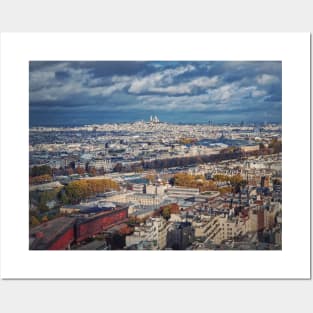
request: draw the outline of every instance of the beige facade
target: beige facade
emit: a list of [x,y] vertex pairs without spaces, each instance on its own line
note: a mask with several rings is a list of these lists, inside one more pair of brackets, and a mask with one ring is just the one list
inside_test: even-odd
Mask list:
[[141,225],[136,227],[133,234],[126,237],[126,246],[130,246],[145,241],[152,242],[156,249],[160,249],[161,250],[165,248],[167,243],[167,238],[168,224],[161,216],[156,218],[149,218],[145,223]]
[[193,227],[195,228],[195,237],[206,237],[206,241],[211,241],[216,244],[220,244],[222,241],[230,239],[247,232],[247,225],[245,221],[240,219],[232,219],[227,216],[215,216],[217,217],[212,217],[206,220],[207,221],[202,221],[197,223],[193,223]]
[[159,195],[164,195],[164,190],[165,192],[166,188],[164,185],[154,185],[150,184],[146,186],[146,194]]
[[61,207],[60,209],[60,213],[63,214],[70,214],[75,213],[80,211],[80,209],[78,208],[72,208],[74,207],[69,208],[65,207]]

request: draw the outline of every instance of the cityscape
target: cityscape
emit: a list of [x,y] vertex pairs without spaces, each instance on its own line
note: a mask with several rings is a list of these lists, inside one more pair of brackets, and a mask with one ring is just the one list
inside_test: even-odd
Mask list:
[[29,169],[29,250],[267,250],[282,250],[282,135],[281,112],[281,61],[199,61],[195,62],[181,61],[99,61],[95,62],[31,61],[29,67],[30,74]]

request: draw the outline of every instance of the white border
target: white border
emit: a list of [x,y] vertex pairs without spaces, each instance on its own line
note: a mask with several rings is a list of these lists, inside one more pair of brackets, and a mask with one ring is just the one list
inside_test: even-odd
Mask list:
[[[140,33],[126,34],[73,33],[69,34],[51,33],[47,34],[35,33],[6,33],[1,35],[1,274],[2,278],[280,278],[310,278],[310,143],[310,37],[308,33],[248,34],[188,33],[164,34],[158,33],[148,34]],[[283,251],[278,251],[90,251],[28,251],[28,64],[29,60],[282,60],[283,64]]]

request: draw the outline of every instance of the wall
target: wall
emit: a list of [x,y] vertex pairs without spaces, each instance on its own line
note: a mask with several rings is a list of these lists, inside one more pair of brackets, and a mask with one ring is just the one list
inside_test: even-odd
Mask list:
[[67,231],[52,244],[49,248],[49,250],[64,250],[68,248],[69,244],[71,244],[74,240],[74,228],[72,227]]
[[78,242],[82,241],[102,231],[109,226],[119,221],[121,221],[127,218],[128,214],[128,209],[123,209],[119,210],[116,210],[111,213],[103,215],[103,216],[88,220],[76,223],[75,228],[75,241]]

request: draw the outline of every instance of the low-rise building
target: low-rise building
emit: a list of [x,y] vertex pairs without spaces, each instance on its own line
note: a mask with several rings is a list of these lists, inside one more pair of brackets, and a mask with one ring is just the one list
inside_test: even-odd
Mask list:
[[161,217],[154,218],[149,218],[146,222],[141,224],[140,226],[136,226],[133,234],[126,236],[126,247],[131,247],[129,246],[137,245],[142,242],[151,242],[153,247],[156,249],[162,249],[166,248],[168,223]]
[[193,228],[191,223],[189,222],[178,222],[171,224],[168,230],[167,239],[167,248],[170,248],[174,250],[184,250],[190,246],[194,240],[194,228]]
[[193,197],[199,195],[199,193],[200,193],[198,188],[192,188],[176,186],[174,187],[172,187],[167,190],[167,194],[169,197],[184,198],[184,199]]

